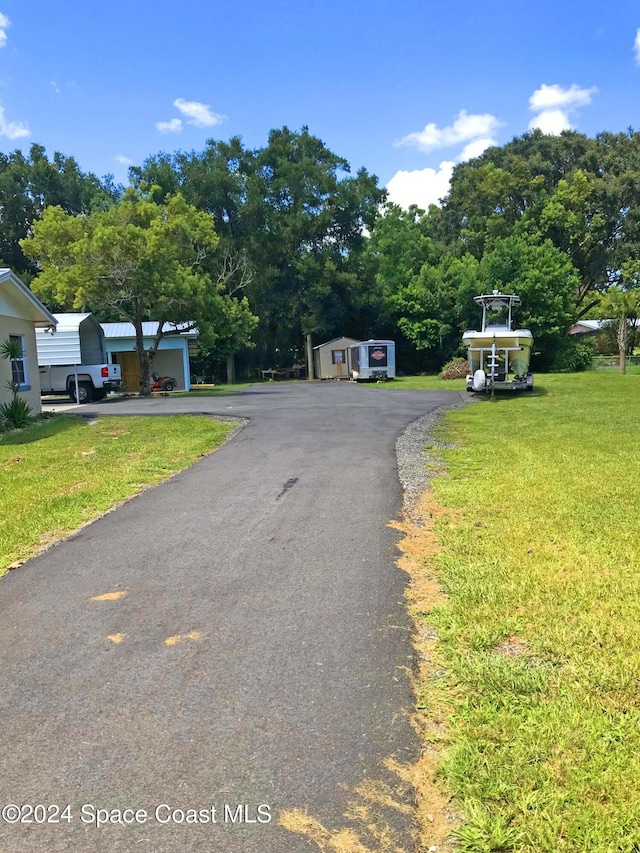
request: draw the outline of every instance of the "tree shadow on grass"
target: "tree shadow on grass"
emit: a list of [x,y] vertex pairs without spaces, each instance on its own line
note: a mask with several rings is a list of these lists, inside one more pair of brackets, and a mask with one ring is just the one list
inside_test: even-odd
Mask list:
[[0,433],[0,446],[7,446],[28,444],[49,438],[76,427],[80,424],[88,425],[85,419],[78,415],[64,414],[40,419],[23,428]]

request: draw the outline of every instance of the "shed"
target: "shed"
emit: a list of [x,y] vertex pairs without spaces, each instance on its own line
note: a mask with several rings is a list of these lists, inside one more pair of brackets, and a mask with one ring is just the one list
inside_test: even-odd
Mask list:
[[351,372],[351,347],[358,344],[358,340],[343,336],[328,341],[313,348],[314,374],[317,379],[349,379]]
[[[162,376],[170,376],[176,379],[176,388],[182,390],[190,390],[190,355],[195,349],[199,334],[197,330],[192,328],[190,322],[181,324],[166,324],[169,331],[161,340],[152,365],[152,371]],[[136,338],[133,323],[102,323],[106,341],[108,360],[121,366],[122,378],[126,390],[139,391],[140,377],[138,356],[135,350]],[[149,350],[158,331],[158,321],[150,321],[142,323],[145,348]]]
[[0,402],[9,402],[12,393],[5,387],[7,382],[15,381],[19,383],[19,394],[31,407],[34,413],[41,413],[41,403],[39,377],[37,363],[36,331],[47,328],[55,329],[57,320],[12,270],[0,267],[0,342],[9,339],[18,339],[22,347],[23,357],[16,362],[13,377],[10,362],[4,359],[0,360]]
[[39,366],[106,364],[106,353],[104,333],[99,323],[91,313],[62,313],[53,315],[57,322],[56,332],[52,335],[41,329],[37,330],[36,337]]

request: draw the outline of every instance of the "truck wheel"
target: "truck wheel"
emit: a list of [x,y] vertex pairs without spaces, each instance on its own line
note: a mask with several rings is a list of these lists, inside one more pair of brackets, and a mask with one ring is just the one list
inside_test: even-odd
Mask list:
[[[91,383],[85,382],[78,382],[78,399],[81,404],[87,403],[91,401],[93,393],[93,387]],[[75,383],[71,383],[69,387],[69,395],[72,402],[76,402],[76,394]]]

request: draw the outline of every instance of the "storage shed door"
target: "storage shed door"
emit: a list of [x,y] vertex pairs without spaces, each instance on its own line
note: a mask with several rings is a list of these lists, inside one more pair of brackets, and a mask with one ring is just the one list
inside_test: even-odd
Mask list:
[[138,357],[137,353],[133,352],[116,352],[118,363],[121,367],[122,378],[126,391],[139,391],[141,378]]

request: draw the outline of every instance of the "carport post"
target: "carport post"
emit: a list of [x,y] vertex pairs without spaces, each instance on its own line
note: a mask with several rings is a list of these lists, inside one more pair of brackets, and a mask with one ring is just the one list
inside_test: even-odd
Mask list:
[[313,353],[312,336],[313,335],[309,334],[306,337],[307,370],[307,380],[313,380],[314,378]]
[[78,377],[77,364],[74,364],[75,387],[75,391],[76,401],[78,405],[80,404],[79,395]]

